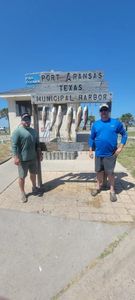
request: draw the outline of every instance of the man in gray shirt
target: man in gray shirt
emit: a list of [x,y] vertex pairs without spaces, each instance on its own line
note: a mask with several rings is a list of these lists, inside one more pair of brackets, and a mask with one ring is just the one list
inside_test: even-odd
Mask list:
[[14,159],[14,164],[18,166],[19,180],[19,185],[21,193],[21,201],[26,203],[27,199],[25,191],[25,177],[27,176],[28,170],[30,173],[30,177],[32,184],[32,191],[35,195],[37,192],[36,182],[37,166],[37,158],[38,152],[41,158],[42,154],[39,145],[38,135],[35,129],[34,129],[30,127],[31,121],[31,117],[28,113],[24,113],[21,117],[21,123],[13,133],[12,138],[12,151]]

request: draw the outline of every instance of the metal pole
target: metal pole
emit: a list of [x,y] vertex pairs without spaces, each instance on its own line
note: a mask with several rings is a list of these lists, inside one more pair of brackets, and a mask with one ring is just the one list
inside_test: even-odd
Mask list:
[[[38,105],[34,104],[32,104],[32,111],[33,117],[34,129],[37,131],[38,137],[39,140],[39,129],[38,114]],[[38,186],[41,187],[42,185],[42,177],[41,168],[41,164],[39,152],[37,154],[37,176]]]
[[111,114],[112,106],[112,101],[108,101],[110,102],[107,102],[107,105],[109,106],[109,110]]

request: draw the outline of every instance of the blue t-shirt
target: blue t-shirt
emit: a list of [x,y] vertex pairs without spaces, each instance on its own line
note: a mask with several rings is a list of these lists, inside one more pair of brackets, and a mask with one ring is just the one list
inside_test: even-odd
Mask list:
[[127,134],[125,129],[124,128],[122,123],[116,119],[109,118],[107,121],[99,120],[95,122],[94,123],[92,127],[91,133],[89,139],[89,146],[94,149],[95,149],[95,155],[98,157],[107,157],[111,156],[115,152],[117,148],[117,144],[118,134],[121,134],[122,138],[121,139],[121,144],[125,144],[127,140]]

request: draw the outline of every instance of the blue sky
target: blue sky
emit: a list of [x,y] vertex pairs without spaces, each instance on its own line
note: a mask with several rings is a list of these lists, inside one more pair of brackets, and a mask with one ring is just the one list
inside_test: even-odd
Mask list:
[[[135,19],[134,15],[135,9],[135,2],[132,0],[125,1],[119,0],[101,0],[50,0],[8,0],[4,1],[0,1],[0,35],[1,39],[0,48],[0,92],[25,86],[24,75],[28,72],[33,72],[55,70],[67,71],[92,70],[102,70],[109,85],[109,89],[113,94],[113,99],[112,116],[117,117],[124,113],[130,112],[135,116],[135,102],[134,98],[135,72]],[[92,112],[97,115],[98,107],[93,105],[91,108]],[[6,105],[6,101],[0,100],[0,108]]]

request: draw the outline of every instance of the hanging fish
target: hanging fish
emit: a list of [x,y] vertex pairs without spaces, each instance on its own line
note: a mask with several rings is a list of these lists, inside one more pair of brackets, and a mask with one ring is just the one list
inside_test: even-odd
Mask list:
[[79,106],[77,111],[77,115],[76,122],[75,131],[78,131],[78,129],[80,125],[82,118],[82,108],[83,107]]
[[42,121],[43,129],[45,129],[45,127],[47,119],[47,115],[46,106],[43,106],[42,111]]
[[83,124],[84,122],[83,130],[86,130],[86,126],[88,119],[88,106],[85,106],[83,112]]
[[57,121],[56,130],[56,137],[60,137],[60,130],[62,123],[63,119],[63,115],[62,108],[59,104],[58,108],[57,119],[56,123]]
[[72,140],[71,135],[71,128],[73,120],[73,108],[71,107],[69,107],[67,111],[67,137],[68,141],[71,141]]
[[54,125],[56,120],[57,112],[56,107],[53,107],[51,113],[51,119],[50,130],[51,132]]

